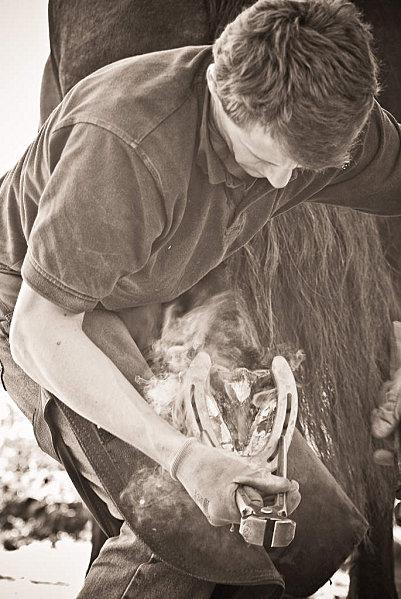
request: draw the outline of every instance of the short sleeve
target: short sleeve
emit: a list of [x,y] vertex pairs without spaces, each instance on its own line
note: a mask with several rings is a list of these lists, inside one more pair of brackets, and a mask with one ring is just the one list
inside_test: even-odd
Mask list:
[[36,292],[60,306],[75,312],[92,310],[100,300],[110,295],[119,279],[140,270],[149,258],[153,242],[163,231],[163,212],[160,192],[153,178],[132,147],[109,130],[91,123],[80,123],[57,129],[52,135],[48,147],[49,179],[39,202],[37,215],[28,240],[28,249],[22,268],[22,277]]
[[316,202],[348,207],[372,214],[387,216],[394,215],[401,215],[401,128],[392,115],[375,103],[372,113],[359,142],[349,166],[342,171],[337,171],[331,178],[328,183],[309,199]]

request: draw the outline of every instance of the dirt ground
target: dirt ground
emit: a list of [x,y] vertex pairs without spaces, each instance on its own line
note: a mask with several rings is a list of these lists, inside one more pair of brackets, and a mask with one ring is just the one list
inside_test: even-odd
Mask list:
[[81,587],[90,553],[90,543],[68,539],[63,539],[53,548],[50,542],[46,541],[36,542],[11,552],[0,550],[0,599],[74,599]]

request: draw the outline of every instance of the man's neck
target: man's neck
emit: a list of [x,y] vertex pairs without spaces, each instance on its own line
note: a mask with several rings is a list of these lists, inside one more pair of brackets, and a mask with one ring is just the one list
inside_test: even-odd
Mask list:
[[[236,161],[234,156],[232,143],[224,125],[224,119],[227,118],[219,101],[215,99],[212,93],[210,93],[209,114],[209,122],[211,131],[218,135],[225,143],[227,147],[227,152],[218,152],[222,161],[227,169],[239,179],[247,180],[252,178]],[[213,134],[210,137],[213,146]]]
[[211,92],[210,97],[210,117],[212,125],[225,141],[227,145],[232,153],[232,143],[230,138],[224,126],[224,118],[223,109],[220,102],[216,100],[213,94]]

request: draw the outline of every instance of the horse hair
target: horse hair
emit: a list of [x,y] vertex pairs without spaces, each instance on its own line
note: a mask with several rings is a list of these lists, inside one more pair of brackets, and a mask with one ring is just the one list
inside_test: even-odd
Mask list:
[[[246,246],[229,259],[229,279],[244,299],[262,341],[269,348],[288,344],[303,349],[307,357],[301,374],[300,425],[317,450],[325,464],[361,510],[367,514],[367,482],[375,481],[377,496],[383,495],[383,507],[388,505],[389,479],[393,473],[374,464],[372,455],[375,444],[370,433],[370,411],[378,404],[382,380],[388,377],[388,360],[391,323],[400,313],[398,302],[392,283],[391,272],[385,259],[374,218],[351,210],[304,204],[274,219]],[[346,464],[344,456],[352,456],[352,462]]]

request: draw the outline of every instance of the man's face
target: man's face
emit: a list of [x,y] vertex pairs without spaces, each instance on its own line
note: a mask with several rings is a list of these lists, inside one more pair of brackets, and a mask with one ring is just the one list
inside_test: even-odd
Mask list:
[[293,169],[299,166],[285,154],[280,145],[265,128],[260,125],[245,128],[237,125],[227,116],[217,95],[214,79],[214,64],[210,64],[207,71],[207,81],[211,96],[213,118],[218,129],[225,139],[237,163],[249,174],[254,177],[267,179],[274,188],[284,188],[291,178]]
[[293,169],[297,167],[296,163],[284,153],[279,144],[266,129],[259,125],[255,125],[251,127],[244,128],[237,125],[225,115],[223,122],[226,140],[234,156],[237,163],[249,174],[254,177],[268,179],[272,186],[276,188],[281,188],[285,187],[291,178]]

